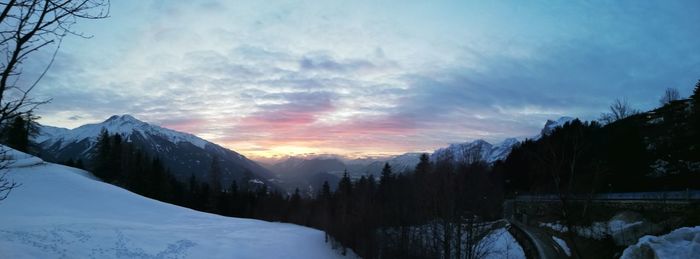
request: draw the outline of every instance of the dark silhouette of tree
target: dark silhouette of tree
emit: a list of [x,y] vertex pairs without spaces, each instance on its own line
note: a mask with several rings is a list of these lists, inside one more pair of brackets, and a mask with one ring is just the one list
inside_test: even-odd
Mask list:
[[218,192],[222,191],[221,180],[222,182],[221,175],[221,168],[218,156],[213,156],[212,159],[209,173],[210,187],[211,185],[213,191],[217,191]]
[[100,178],[105,180],[111,178],[108,174],[110,169],[110,165],[111,143],[109,132],[103,128],[98,136],[97,140],[95,156],[94,157],[96,161],[94,161],[95,165],[94,172],[96,176]]
[[698,80],[698,81],[696,84],[692,94],[690,97],[696,105],[700,103],[700,80]]
[[7,129],[3,131],[7,132],[4,134],[6,139],[4,141],[8,146],[16,150],[24,152],[28,152],[29,146],[29,123],[21,116],[17,116],[7,128]]
[[616,99],[609,107],[610,112],[602,114],[600,119],[599,119],[602,123],[607,124],[620,120],[639,113],[639,111],[633,108],[626,99]]

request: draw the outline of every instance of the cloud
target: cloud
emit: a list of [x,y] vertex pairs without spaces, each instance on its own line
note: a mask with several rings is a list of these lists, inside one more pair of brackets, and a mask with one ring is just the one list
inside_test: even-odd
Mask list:
[[241,119],[240,123],[240,127],[257,129],[262,128],[267,128],[273,130],[279,130],[291,127],[300,127],[312,124],[322,115],[334,111],[335,108],[332,102],[333,94],[328,92],[296,92],[290,93],[269,94],[261,99],[282,102],[278,104],[266,104],[258,106],[262,111],[255,112]]
[[[674,2],[655,3],[617,2],[600,5],[517,2],[485,4],[474,2],[424,4],[409,2],[400,5],[357,1],[340,5],[331,2],[267,3],[252,1],[233,4],[224,1],[178,2],[157,1],[145,6],[136,1],[121,1],[114,4],[112,17],[87,32],[96,34],[92,40],[67,40],[50,72],[35,93],[39,97],[52,97],[54,102],[39,109],[44,121],[61,127],[102,120],[112,114],[129,113],[150,122],[201,136],[246,154],[269,155],[284,149],[310,153],[372,154],[430,150],[446,144],[480,138],[495,141],[514,136],[531,136],[538,132],[545,120],[565,115],[593,119],[615,98],[625,97],[641,109],[651,109],[665,87],[677,87],[687,95],[700,72],[700,55],[695,49],[700,43],[695,24],[700,24],[700,5]],[[35,73],[41,62],[32,65],[29,73]]]
[[326,55],[315,56],[306,56],[301,59],[300,64],[300,68],[308,70],[327,70],[341,72],[364,70],[375,68],[375,65],[368,61],[364,60],[357,60],[337,61]]

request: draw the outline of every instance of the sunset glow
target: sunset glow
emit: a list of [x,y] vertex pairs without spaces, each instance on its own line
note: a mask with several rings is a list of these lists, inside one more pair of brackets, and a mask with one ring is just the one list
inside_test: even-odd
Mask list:
[[[697,76],[685,69],[700,62],[697,48],[700,38],[697,32],[698,16],[691,8],[677,8],[682,2],[654,6],[654,2],[623,1],[604,2],[599,5],[567,1],[544,3],[525,1],[500,2],[430,1],[381,2],[347,1],[313,1],[298,3],[255,1],[230,3],[226,1],[113,1],[109,19],[76,25],[76,29],[95,36],[89,40],[68,37],[48,75],[35,90],[36,97],[50,97],[54,100],[38,110],[42,123],[70,128],[107,119],[110,115],[129,113],[142,120],[199,136],[252,157],[332,153],[356,157],[431,150],[450,143],[484,139],[497,142],[509,137],[534,137],[546,120],[566,116],[595,120],[615,97],[626,98],[643,109],[656,105],[655,99],[666,87],[677,87],[685,97]],[[46,59],[37,59],[35,66],[45,64]]]

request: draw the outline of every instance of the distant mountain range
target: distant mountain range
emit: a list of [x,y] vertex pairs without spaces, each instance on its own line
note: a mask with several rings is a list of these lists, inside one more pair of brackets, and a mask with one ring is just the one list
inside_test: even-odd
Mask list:
[[119,116],[115,115],[101,123],[84,125],[72,130],[40,125],[38,135],[33,140],[38,144],[41,150],[39,154],[43,159],[50,161],[61,162],[80,159],[89,165],[95,150],[98,137],[101,131],[105,129],[111,134],[120,134],[126,142],[130,142],[152,157],[159,157],[175,176],[183,180],[193,175],[202,180],[207,179],[213,157],[218,157],[222,172],[222,182],[226,187],[233,179],[240,182],[243,178],[251,181],[268,183],[275,175],[255,162],[236,152],[207,141],[196,136],[157,126],[139,120],[129,115]]
[[[288,191],[301,187],[310,192],[319,189],[324,180],[334,185],[346,170],[351,177],[356,179],[363,175],[379,176],[385,163],[389,164],[395,173],[400,173],[413,170],[419,161],[421,153],[414,152],[383,159],[342,160],[331,156],[312,158],[291,157],[285,160],[264,167],[240,154],[195,136],[143,122],[129,115],[115,115],[101,123],[84,125],[74,129],[69,129],[40,125],[38,135],[33,138],[40,148],[40,156],[45,160],[59,162],[81,159],[85,163],[89,165],[95,150],[97,138],[104,128],[111,134],[120,134],[125,140],[137,146],[151,156],[158,156],[175,176],[183,180],[194,174],[200,180],[207,179],[213,156],[219,157],[222,170],[222,184],[228,184],[233,180],[240,181],[246,179],[255,183],[261,182],[283,187]],[[466,162],[479,160],[491,163],[507,158],[514,146],[520,143],[516,138],[509,138],[495,145],[483,140],[453,144],[429,153],[431,161],[448,158],[456,162]],[[532,137],[536,139],[549,133],[554,129],[573,119],[569,117],[563,117],[557,120],[548,120],[539,135]]]
[[[422,153],[416,152],[411,152],[384,159],[361,159],[343,161],[339,158],[330,157],[314,158],[292,157],[267,167],[279,177],[289,189],[300,186],[304,187],[309,185],[311,189],[320,188],[321,181],[317,180],[321,178],[334,182],[338,181],[346,170],[351,178],[357,179],[364,175],[371,175],[378,178],[385,163],[389,164],[394,172],[399,173],[413,170],[418,163]],[[514,146],[521,142],[515,138],[509,138],[495,145],[483,140],[452,144],[429,153],[431,161],[435,161],[443,159],[449,159],[455,162],[464,162],[483,161],[490,164],[507,158]],[[538,135],[531,137],[537,139],[544,135],[548,135],[555,129],[574,119],[570,117],[562,117],[556,120],[548,120]]]

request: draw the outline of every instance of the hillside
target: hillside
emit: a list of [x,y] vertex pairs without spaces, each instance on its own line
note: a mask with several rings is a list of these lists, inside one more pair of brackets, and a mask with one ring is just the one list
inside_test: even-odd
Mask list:
[[325,242],[323,232],[297,225],[227,217],[204,213],[160,202],[140,196],[115,186],[98,181],[88,172],[77,169],[45,162],[37,158],[13,151],[14,161],[6,176],[21,184],[8,198],[0,203],[0,249],[3,258],[335,258],[342,257]]
[[[611,192],[684,190],[689,189],[700,189],[700,181],[697,175],[700,169],[700,125],[696,124],[698,115],[694,115],[691,102],[687,100],[679,100],[650,111],[638,113],[605,125],[595,122],[584,122],[576,120],[560,124],[539,138],[526,141],[514,149],[505,161],[499,164],[495,171],[505,174],[507,189],[514,192],[552,192],[559,188],[573,192]],[[555,182],[562,183],[557,188]]]

